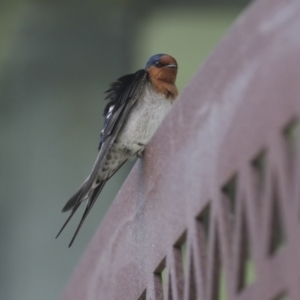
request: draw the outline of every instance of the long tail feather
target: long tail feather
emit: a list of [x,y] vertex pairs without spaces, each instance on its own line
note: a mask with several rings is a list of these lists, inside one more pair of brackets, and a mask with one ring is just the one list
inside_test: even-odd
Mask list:
[[83,223],[90,211],[97,199],[104,186],[106,182],[106,180],[104,180],[93,190],[91,195],[89,197],[86,208],[81,219],[79,224],[76,230],[68,247],[71,247],[81,227]]
[[58,238],[61,233],[68,223],[80,205],[82,203],[78,201],[74,207],[73,208],[71,213],[68,218],[65,222],[61,229],[60,230],[55,238]]

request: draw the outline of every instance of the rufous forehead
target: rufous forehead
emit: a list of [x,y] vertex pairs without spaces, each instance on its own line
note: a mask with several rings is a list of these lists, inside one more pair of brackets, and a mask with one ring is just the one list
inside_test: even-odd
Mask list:
[[172,64],[176,64],[177,66],[177,62],[172,56],[166,55],[165,55],[160,58],[160,62],[164,65]]

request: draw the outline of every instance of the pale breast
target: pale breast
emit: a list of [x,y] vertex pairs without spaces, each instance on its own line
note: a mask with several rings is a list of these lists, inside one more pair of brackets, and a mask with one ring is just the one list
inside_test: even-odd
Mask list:
[[131,112],[123,126],[115,142],[132,151],[132,152],[138,152],[141,148],[140,144],[145,145],[149,142],[153,135],[165,116],[169,111],[173,103],[163,95],[154,91],[149,82],[145,87],[143,92],[140,98]]

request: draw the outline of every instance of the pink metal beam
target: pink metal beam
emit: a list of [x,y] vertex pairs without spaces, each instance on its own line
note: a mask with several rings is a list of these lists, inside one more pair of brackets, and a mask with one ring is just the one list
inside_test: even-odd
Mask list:
[[290,299],[300,299],[299,283],[300,273],[299,257],[300,171],[300,153],[297,121],[300,115],[300,2],[296,0],[261,0],[255,2],[242,14],[217,48],[191,81],[145,151],[144,159],[138,160],[99,228],[64,292],[62,300],[76,300],[195,299],[212,300],[219,299],[219,293],[226,294],[229,300],[278,299],[285,294]]

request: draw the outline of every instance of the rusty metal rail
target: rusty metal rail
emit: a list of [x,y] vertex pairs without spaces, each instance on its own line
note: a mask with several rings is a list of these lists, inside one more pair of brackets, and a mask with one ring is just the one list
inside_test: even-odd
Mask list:
[[64,300],[86,300],[189,299],[214,300],[221,299],[244,300],[253,299],[257,300],[300,299],[300,150],[298,126],[300,109],[300,0],[260,0],[253,3],[240,17],[227,35],[190,83],[145,151],[144,159],[138,161],[111,207],[62,296]]

